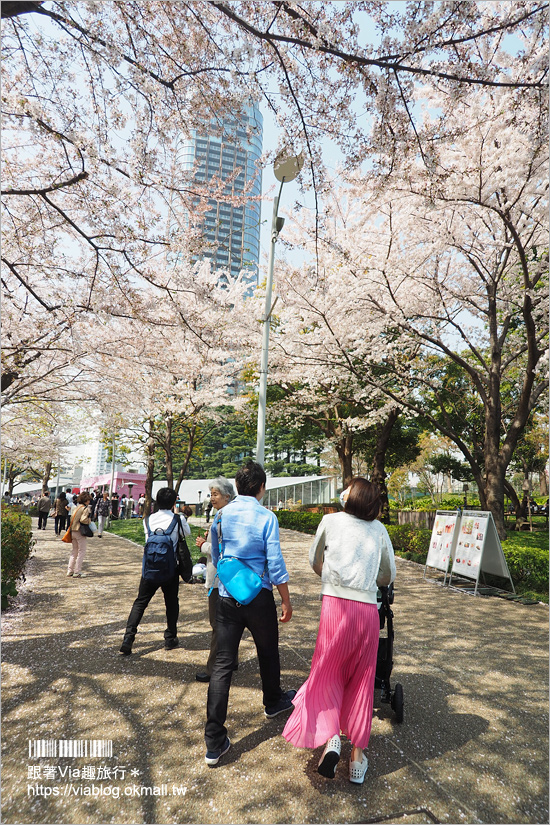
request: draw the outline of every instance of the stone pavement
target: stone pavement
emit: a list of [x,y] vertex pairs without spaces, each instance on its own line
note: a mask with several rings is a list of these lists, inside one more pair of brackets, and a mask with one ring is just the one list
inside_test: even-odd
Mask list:
[[[204,764],[205,685],[195,682],[195,672],[205,664],[209,642],[206,591],[201,585],[180,585],[180,647],[168,653],[163,646],[164,613],[161,593],[150,603],[130,658],[117,654],[125,624],[140,578],[141,548],[113,535],[91,539],[82,580],[65,578],[68,548],[48,530],[35,534],[38,543],[18,605],[3,616],[3,703],[2,822],[7,823],[447,823],[548,823],[548,606],[529,606],[451,591],[423,579],[421,566],[397,560],[393,680],[404,684],[405,721],[398,726],[388,705],[376,706],[369,752],[369,770],[364,786],[351,785],[347,778],[348,742],[334,780],[325,780],[315,771],[320,753],[295,749],[280,736],[286,718],[264,719],[258,671],[251,638],[244,638],[231,691],[228,724],[233,747],[214,770]],[[284,688],[298,687],[307,678],[317,630],[319,581],[307,564],[310,537],[283,529],[282,544],[290,575],[294,614],[291,623],[279,627]],[[28,740],[112,740],[112,756],[34,756]]]

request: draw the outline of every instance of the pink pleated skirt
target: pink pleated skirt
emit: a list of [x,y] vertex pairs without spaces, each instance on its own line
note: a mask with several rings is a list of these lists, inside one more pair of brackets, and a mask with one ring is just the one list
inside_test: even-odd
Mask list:
[[316,748],[341,731],[357,747],[366,748],[369,741],[372,721],[374,684],[379,636],[379,617],[376,605],[324,595],[322,601],[320,624],[309,677],[299,690],[293,702],[295,709],[286,724],[282,736],[298,748]]

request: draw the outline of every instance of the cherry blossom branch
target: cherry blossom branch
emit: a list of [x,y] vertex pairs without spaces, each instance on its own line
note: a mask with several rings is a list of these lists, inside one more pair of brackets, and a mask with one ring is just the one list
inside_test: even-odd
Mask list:
[[410,66],[397,61],[401,58],[392,59],[378,58],[369,58],[359,55],[346,52],[333,46],[323,45],[322,41],[312,43],[302,38],[262,31],[246,21],[232,10],[227,4],[213,0],[208,0],[209,4],[217,9],[241,28],[260,40],[268,42],[272,45],[276,41],[286,44],[300,46],[306,49],[334,56],[349,64],[360,66],[371,66],[396,72],[401,71],[415,75],[435,77],[467,84],[496,87],[521,88],[543,88],[544,78],[548,72],[544,71],[540,80],[532,82],[494,81],[479,78],[465,77],[436,70]]
[[1,260],[6,264],[12,273],[17,279],[42,307],[49,312],[52,312],[62,307],[62,304],[51,306],[44,301],[33,289],[23,277],[18,272],[14,264],[2,256]]
[[84,171],[70,179],[50,186],[38,189],[13,189],[13,188],[1,190],[1,195],[15,195],[19,196],[34,195],[44,195],[76,184],[89,178],[89,172]]

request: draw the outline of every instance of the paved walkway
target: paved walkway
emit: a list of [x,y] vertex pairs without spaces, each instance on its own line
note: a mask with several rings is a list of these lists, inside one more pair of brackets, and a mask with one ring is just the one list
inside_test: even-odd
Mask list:
[[[167,653],[163,646],[163,600],[159,593],[149,607],[130,658],[118,655],[123,629],[140,577],[141,550],[116,536],[91,539],[82,580],[65,578],[68,547],[55,538],[51,526],[36,535],[37,545],[19,605],[3,617],[3,708],[2,821],[8,823],[389,823],[548,823],[548,607],[528,606],[449,591],[422,578],[422,567],[398,559],[393,677],[405,687],[405,720],[397,726],[387,705],[376,708],[368,755],[370,766],[364,786],[352,786],[347,779],[348,742],[334,780],[323,779],[315,770],[320,753],[294,749],[281,738],[284,718],[266,721],[260,699],[258,668],[250,638],[242,641],[239,668],[231,690],[228,726],[233,748],[215,770],[204,766],[205,685],[195,682],[195,672],[205,664],[209,642],[206,593],[200,585],[181,585],[180,648]],[[280,629],[284,688],[297,687],[306,679],[314,646],[319,613],[319,581],[306,562],[310,537],[283,529],[282,544],[290,575],[295,617]],[[113,756],[34,756],[28,740],[112,740]]]

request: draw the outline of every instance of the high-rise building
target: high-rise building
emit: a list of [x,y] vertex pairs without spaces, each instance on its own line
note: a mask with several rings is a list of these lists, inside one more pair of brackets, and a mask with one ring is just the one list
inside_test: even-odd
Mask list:
[[189,139],[183,142],[177,165],[183,170],[193,170],[193,178],[198,183],[208,183],[216,176],[223,182],[227,181],[222,194],[229,196],[247,194],[247,204],[234,205],[223,200],[208,199],[209,208],[204,217],[201,229],[204,246],[201,257],[211,259],[213,269],[225,269],[234,280],[242,269],[250,273],[247,277],[251,284],[257,284],[260,251],[261,171],[258,162],[262,152],[263,118],[256,104],[245,106],[240,116],[226,117],[220,122],[213,122],[201,133],[194,131]]

